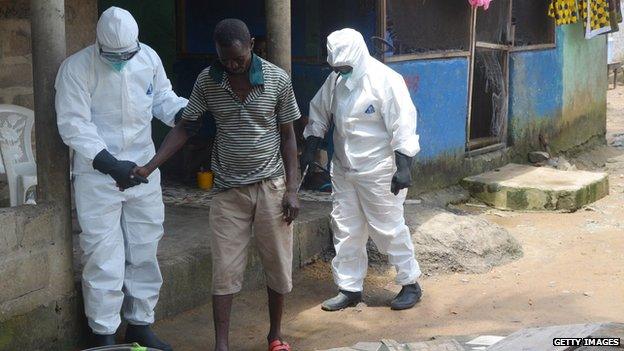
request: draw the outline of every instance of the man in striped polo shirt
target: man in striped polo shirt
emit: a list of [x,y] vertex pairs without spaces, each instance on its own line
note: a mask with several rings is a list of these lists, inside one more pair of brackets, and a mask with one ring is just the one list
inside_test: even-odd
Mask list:
[[183,146],[187,139],[198,130],[201,114],[208,112],[214,116],[217,129],[212,158],[212,169],[215,174],[215,186],[218,192],[213,198],[210,210],[211,244],[213,263],[213,304],[216,342],[214,350],[228,350],[228,330],[233,295],[241,290],[247,258],[247,247],[253,235],[266,275],[271,326],[268,336],[269,349],[273,351],[287,351],[291,348],[281,340],[281,323],[284,295],[292,290],[292,222],[298,214],[299,205],[297,197],[298,175],[297,155],[293,121],[300,117],[290,79],[285,71],[253,54],[253,40],[246,25],[238,19],[226,19],[216,25],[214,36],[219,60],[199,74],[188,104],[183,113],[181,123],[177,124],[167,136],[159,151],[149,163],[138,170],[137,174],[148,175]]

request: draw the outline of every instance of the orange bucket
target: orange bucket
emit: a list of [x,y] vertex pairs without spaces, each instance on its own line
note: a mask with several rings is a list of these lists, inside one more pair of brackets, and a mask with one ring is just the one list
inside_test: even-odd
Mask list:
[[204,190],[208,190],[212,189],[214,180],[214,174],[210,171],[201,171],[197,173],[197,183],[199,188]]

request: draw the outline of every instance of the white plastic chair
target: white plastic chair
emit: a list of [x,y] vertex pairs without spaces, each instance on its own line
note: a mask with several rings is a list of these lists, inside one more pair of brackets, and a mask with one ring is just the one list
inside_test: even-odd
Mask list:
[[6,181],[5,176],[6,178],[6,173],[2,159],[1,154],[0,155],[0,181]]
[[28,203],[34,203],[34,198],[27,201],[27,196],[30,188],[37,185],[36,168],[36,164],[33,156],[31,140],[32,129],[34,122],[34,112],[26,108],[14,105],[0,105],[0,155],[3,160],[9,186],[10,200],[10,206],[16,206]]

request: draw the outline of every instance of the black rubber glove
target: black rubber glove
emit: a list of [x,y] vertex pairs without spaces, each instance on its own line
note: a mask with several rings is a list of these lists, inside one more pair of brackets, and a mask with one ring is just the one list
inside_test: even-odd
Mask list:
[[305,141],[304,149],[300,158],[300,162],[301,172],[303,173],[307,167],[314,163],[314,157],[317,150],[321,143],[322,143],[323,139],[315,136],[309,136]]
[[117,182],[117,186],[122,190],[124,190],[142,183],[148,183],[148,179],[133,173],[133,169],[138,166],[134,162],[128,161],[119,161],[106,150],[104,149],[95,156],[93,163],[93,168],[105,174],[109,175]]
[[405,155],[395,150],[395,161],[397,166],[397,170],[394,175],[392,179],[391,187],[391,191],[394,195],[398,195],[399,191],[412,185],[412,180],[411,171],[413,158]]

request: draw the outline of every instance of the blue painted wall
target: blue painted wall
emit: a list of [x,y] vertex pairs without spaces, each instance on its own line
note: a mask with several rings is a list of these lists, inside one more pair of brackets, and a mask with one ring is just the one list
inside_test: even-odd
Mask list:
[[421,151],[419,155],[419,161],[427,161],[442,156],[463,153],[466,142],[466,128],[468,96],[468,60],[464,58],[454,58],[456,59],[408,61],[389,64],[391,68],[403,75],[419,113],[417,130],[420,135]]
[[562,106],[562,57],[559,50],[552,50],[518,52],[510,54],[510,100],[509,111],[511,119],[522,120],[539,119],[556,117]]
[[[560,117],[563,104],[563,56],[560,44],[556,49],[551,49],[536,51],[511,52],[509,63],[510,70],[509,85],[510,98],[509,103],[509,137],[512,144],[517,143],[519,139],[526,135],[527,129],[532,128],[537,125],[555,121]],[[562,30],[557,30],[557,42],[561,43],[563,39]]]

